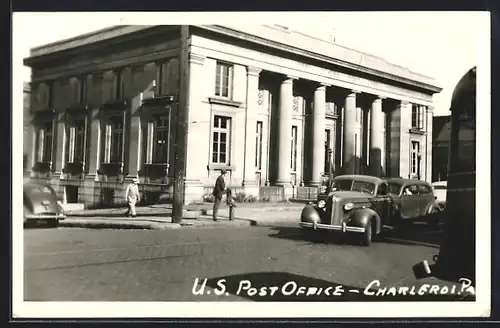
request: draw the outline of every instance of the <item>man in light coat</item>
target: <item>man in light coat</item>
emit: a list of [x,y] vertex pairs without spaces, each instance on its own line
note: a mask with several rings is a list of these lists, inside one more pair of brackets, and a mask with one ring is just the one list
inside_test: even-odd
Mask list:
[[135,207],[137,202],[140,201],[140,195],[138,185],[139,180],[138,178],[134,178],[131,183],[127,186],[125,194],[126,201],[128,202],[128,207],[127,216],[131,216],[135,218],[137,216]]

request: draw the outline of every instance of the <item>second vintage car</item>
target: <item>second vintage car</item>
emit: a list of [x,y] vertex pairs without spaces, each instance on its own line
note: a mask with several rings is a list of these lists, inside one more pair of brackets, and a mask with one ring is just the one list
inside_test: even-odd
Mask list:
[[384,226],[394,226],[409,220],[417,220],[439,210],[432,189],[428,183],[419,180],[394,178],[384,179],[376,177],[363,175],[343,175],[335,177],[332,181],[325,184],[318,194],[316,203],[310,203],[303,208],[299,225],[304,228],[316,230],[334,230],[346,233],[357,233],[363,245],[370,247],[373,237],[380,234]]
[[64,220],[66,216],[61,204],[58,201],[57,196],[54,190],[50,185],[43,183],[25,183],[23,187],[24,218],[24,226],[32,222],[44,222],[56,228],[60,220]]

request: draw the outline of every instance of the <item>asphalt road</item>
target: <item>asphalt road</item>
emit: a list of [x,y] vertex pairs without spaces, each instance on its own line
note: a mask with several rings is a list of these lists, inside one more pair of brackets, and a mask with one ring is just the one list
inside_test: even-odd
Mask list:
[[[380,280],[380,288],[405,286],[419,288],[425,283],[437,285],[441,293],[443,286],[453,287],[448,283],[431,278],[417,281],[412,274],[412,266],[424,259],[430,260],[439,251],[432,243],[436,232],[422,230],[411,237],[384,239],[368,247],[331,240],[331,236],[322,241],[305,234],[304,230],[294,226],[277,228],[263,227],[232,227],[188,228],[165,230],[105,230],[75,228],[25,229],[24,264],[25,277],[24,296],[26,301],[246,301],[299,301],[394,300],[404,298],[400,289],[398,295],[389,295],[388,289],[377,297],[364,295],[364,289],[374,280]],[[448,300],[451,289],[443,296],[412,296],[412,300]],[[416,244],[408,239],[424,241],[430,244]],[[457,284],[454,292],[458,294],[462,286]],[[377,284],[370,290],[377,292]],[[258,289],[267,286],[266,290]]]

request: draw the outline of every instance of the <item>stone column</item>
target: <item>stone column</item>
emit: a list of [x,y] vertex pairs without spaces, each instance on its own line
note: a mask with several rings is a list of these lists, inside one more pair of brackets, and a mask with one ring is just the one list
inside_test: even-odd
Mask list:
[[258,195],[258,189],[256,181],[255,167],[256,145],[256,139],[255,135],[258,109],[258,95],[259,91],[258,87],[259,83],[259,76],[261,69],[253,67],[247,67],[247,93],[246,97],[247,101],[245,129],[246,129],[245,138],[245,153],[244,162],[245,160],[244,168],[245,168],[243,184],[246,194]]
[[206,165],[199,160],[200,145],[210,146],[207,141],[210,137],[209,117],[204,112],[205,108],[201,104],[204,88],[204,67],[205,57],[194,53],[189,53],[188,68],[189,73],[188,84],[188,90],[180,90],[187,93],[187,106],[189,111],[188,122],[187,150],[186,157],[185,196],[185,204],[195,201],[200,201],[203,196],[203,184],[202,180],[206,174]]
[[384,152],[384,114],[382,110],[382,97],[379,97],[373,101],[370,113],[371,113],[370,124],[370,152],[369,161],[371,169],[371,174],[375,176],[381,176],[384,171],[384,163],[382,155]]
[[278,120],[279,118],[278,145],[278,173],[276,183],[277,185],[290,186],[290,171],[291,149],[292,110],[293,106],[293,81],[295,78],[288,76],[282,81],[280,88],[280,98]]
[[355,174],[356,165],[357,161],[355,157],[356,151],[355,147],[356,147],[354,139],[355,139],[356,129],[356,95],[360,91],[351,90],[348,94],[345,99],[344,119],[343,134],[343,159],[342,170],[343,174]]
[[321,84],[314,90],[314,101],[312,111],[312,128],[311,132],[313,136],[312,153],[312,175],[310,185],[317,186],[320,182],[320,174],[324,171],[325,155],[324,151],[325,141],[325,128],[326,86],[325,84]]
[[56,123],[55,121],[56,126],[55,143],[55,153],[54,170],[54,174],[56,177],[60,177],[62,173],[65,163],[64,164],[65,152],[66,135],[65,130],[65,113],[58,113],[55,117]]

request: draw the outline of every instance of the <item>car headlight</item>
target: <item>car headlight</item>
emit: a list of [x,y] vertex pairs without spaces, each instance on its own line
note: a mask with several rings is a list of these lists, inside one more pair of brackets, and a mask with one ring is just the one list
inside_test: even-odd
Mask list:
[[344,205],[344,209],[345,211],[349,211],[353,209],[354,208],[354,204],[350,202]]
[[320,208],[324,208],[326,206],[326,202],[324,200],[320,200],[319,202],[318,200],[318,207]]

